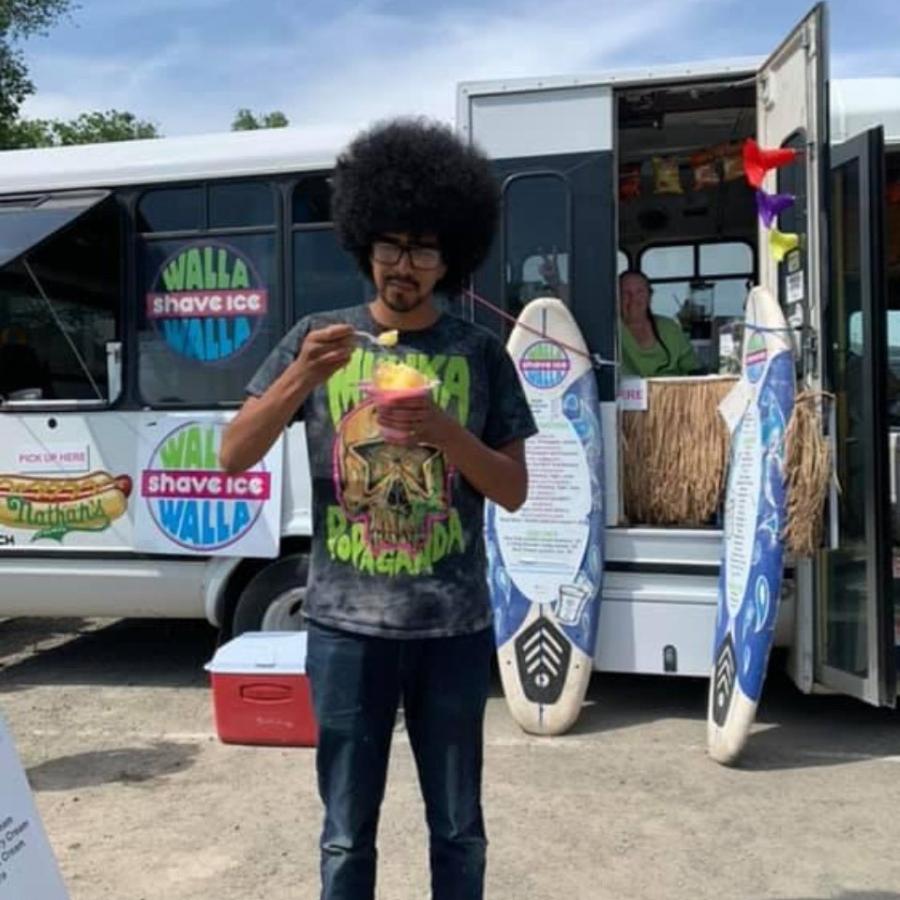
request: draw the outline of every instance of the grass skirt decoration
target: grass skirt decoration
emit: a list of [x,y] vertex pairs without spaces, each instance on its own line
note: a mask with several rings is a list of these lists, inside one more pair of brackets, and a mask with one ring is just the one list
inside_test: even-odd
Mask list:
[[718,405],[737,380],[735,376],[707,376],[703,377],[657,378],[647,380],[648,410],[622,412],[624,513],[631,524],[695,527],[711,524],[722,500],[729,445],[728,430],[718,411]]
[[[624,511],[629,524],[678,527],[713,526],[724,497],[730,440],[727,428],[717,406],[738,379],[731,375],[648,379],[648,410],[622,412]],[[833,474],[831,454],[822,426],[822,407],[829,395],[806,390],[797,396],[786,434],[786,462],[787,520],[784,534],[788,551],[796,557],[812,556],[821,544],[825,522],[824,507]]]
[[822,411],[823,403],[831,399],[831,395],[815,391],[804,391],[797,395],[792,416],[786,434],[787,522],[784,533],[787,549],[796,557],[812,556],[821,545],[825,523],[824,507],[833,472],[830,448],[823,432]]

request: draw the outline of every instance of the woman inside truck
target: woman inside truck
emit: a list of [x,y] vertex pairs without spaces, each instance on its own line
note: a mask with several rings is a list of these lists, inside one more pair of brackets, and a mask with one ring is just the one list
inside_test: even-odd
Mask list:
[[652,314],[650,305],[652,290],[648,279],[643,273],[636,271],[626,271],[619,276],[621,328],[621,357],[623,374],[644,378],[660,376],[683,376],[697,373],[700,369],[692,346],[676,320]]

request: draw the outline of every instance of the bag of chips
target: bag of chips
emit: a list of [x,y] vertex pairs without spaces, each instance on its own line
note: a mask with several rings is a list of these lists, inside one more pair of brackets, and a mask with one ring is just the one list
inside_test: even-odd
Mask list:
[[900,179],[887,185],[886,192],[887,215],[886,226],[887,245],[886,252],[888,265],[892,267],[900,265]]
[[641,193],[641,167],[639,163],[633,163],[624,165],[620,167],[619,178],[619,199],[621,203],[627,203],[639,198]]
[[716,164],[716,158],[713,152],[708,150],[703,150],[693,154],[690,159],[690,164],[693,172],[694,190],[698,191],[715,187],[719,184],[720,180]]
[[723,176],[723,180],[728,182],[744,178],[744,171],[742,149],[742,144],[736,142],[719,145],[714,152],[720,159],[722,163]]
[[683,190],[681,184],[679,167],[677,159],[670,157],[657,157],[652,160],[654,175],[654,193],[659,194],[682,194]]
[[888,185],[887,190],[887,204],[890,206],[900,205],[900,179]]
[[900,265],[900,197],[896,203],[890,203],[887,210],[887,251],[888,265],[893,267]]

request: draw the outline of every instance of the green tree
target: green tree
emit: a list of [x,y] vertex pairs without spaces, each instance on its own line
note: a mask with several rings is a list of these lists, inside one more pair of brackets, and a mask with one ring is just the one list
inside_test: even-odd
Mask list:
[[29,77],[22,53],[17,45],[19,41],[36,34],[43,34],[62,16],[73,8],[72,0],[0,0],[0,148],[7,146],[20,146],[10,138],[17,123],[21,105],[28,96],[34,93],[35,88]]
[[249,108],[240,108],[231,125],[231,131],[256,130],[266,128],[274,128],[285,127],[289,125],[289,121],[284,113],[280,111],[275,111],[263,114],[254,114]]
[[0,127],[0,150],[11,149],[20,149],[53,146],[53,137],[49,127],[49,123],[43,120],[25,120],[17,119],[4,127]]
[[70,121],[56,120],[23,119],[20,115],[22,103],[36,91],[17,43],[32,36],[45,34],[51,26],[75,7],[73,0],[0,0],[0,149],[53,146],[157,137],[159,132],[153,123],[140,120],[132,113],[115,110],[85,113]]
[[43,142],[31,146],[53,146],[122,141],[138,139],[155,138],[160,136],[157,127],[154,123],[140,120],[132,113],[113,109],[105,112],[96,112],[84,113],[69,121],[54,120],[48,121],[23,121],[23,127],[43,128]]

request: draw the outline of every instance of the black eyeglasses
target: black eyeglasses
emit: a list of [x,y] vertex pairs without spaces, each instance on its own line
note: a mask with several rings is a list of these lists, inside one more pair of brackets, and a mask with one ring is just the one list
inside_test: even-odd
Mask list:
[[412,267],[421,270],[432,270],[441,266],[442,258],[440,248],[413,244],[405,245],[385,240],[373,241],[371,254],[374,261],[387,265],[395,265],[399,263],[404,253],[408,255]]

